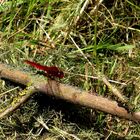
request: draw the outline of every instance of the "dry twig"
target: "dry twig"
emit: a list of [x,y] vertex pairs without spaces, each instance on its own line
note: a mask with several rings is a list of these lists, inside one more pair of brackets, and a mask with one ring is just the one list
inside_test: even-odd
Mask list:
[[[55,96],[62,99],[66,100],[73,103],[92,108],[97,109],[104,112],[109,113],[113,115],[117,115],[117,116],[132,120],[136,121],[140,121],[140,112],[136,112],[132,114],[133,113],[128,113],[127,110],[122,107],[118,106],[118,104],[116,101],[112,101],[108,99],[101,96],[97,96],[92,94],[90,94],[85,91],[83,91],[72,86],[67,85],[59,83],[53,80],[45,80],[38,78],[37,77],[35,81],[34,79],[35,78],[28,75],[27,74],[20,71],[15,70],[11,70],[11,69],[2,64],[0,64],[0,77],[11,80],[12,81],[25,85],[28,85],[29,82],[32,82],[32,86],[34,87],[35,91],[39,91],[47,94],[48,95]],[[29,98],[31,95],[30,93]],[[2,112],[0,115],[1,116]]]

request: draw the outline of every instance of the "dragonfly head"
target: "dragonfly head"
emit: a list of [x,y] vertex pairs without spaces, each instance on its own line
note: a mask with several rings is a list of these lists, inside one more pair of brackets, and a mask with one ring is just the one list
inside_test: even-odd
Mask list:
[[64,75],[63,71],[58,71],[57,75],[59,78],[63,78],[64,76]]

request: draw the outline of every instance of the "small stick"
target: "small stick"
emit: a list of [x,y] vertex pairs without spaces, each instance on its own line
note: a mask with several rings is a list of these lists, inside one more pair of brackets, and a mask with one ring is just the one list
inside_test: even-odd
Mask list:
[[[35,76],[33,77],[26,73],[20,72],[22,71],[13,70],[9,68],[4,65],[0,64],[0,77],[3,78],[8,79],[15,82],[25,85],[28,85],[28,83],[32,83],[33,88],[31,93],[35,91],[42,92],[48,95],[53,96],[54,96],[61,99],[66,100],[75,104],[77,104],[91,108],[95,109],[114,115],[135,121],[139,121],[140,123],[140,112],[128,113],[128,111],[124,108],[119,106],[117,102],[115,101],[110,100],[101,96],[97,96],[94,94],[89,94],[88,92],[81,90],[76,87],[71,86],[59,83],[59,82],[52,80],[48,80]],[[29,96],[30,98],[32,94],[27,94],[27,97],[25,94],[25,100],[23,97],[21,102],[14,107],[14,109],[10,108],[11,111],[8,112],[10,112],[16,109],[23,103],[28,100],[26,100]],[[3,112],[4,116],[6,114],[8,114]]]
[[25,91],[29,93],[22,97],[21,98],[18,102],[13,105],[10,105],[8,108],[7,106],[7,110],[6,108],[3,112],[0,112],[0,119],[6,117],[4,116],[8,115],[17,109],[31,97],[34,92],[35,94],[35,90],[34,89],[30,89],[27,91]]

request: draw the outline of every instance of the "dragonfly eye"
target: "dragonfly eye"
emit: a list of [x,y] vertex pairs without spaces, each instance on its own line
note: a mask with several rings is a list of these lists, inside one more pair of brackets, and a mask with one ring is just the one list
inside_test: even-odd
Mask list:
[[63,78],[64,77],[64,73],[61,71],[59,71],[58,74],[59,78]]

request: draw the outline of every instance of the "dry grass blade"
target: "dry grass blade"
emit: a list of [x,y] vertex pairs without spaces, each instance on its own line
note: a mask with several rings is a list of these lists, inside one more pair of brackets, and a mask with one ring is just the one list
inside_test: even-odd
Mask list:
[[71,36],[70,37],[70,38],[76,47],[87,61],[92,68],[95,72],[96,74],[99,78],[100,79],[105,83],[115,96],[117,96],[121,102],[122,100],[123,103],[127,103],[128,102],[125,98],[124,96],[123,98],[123,96],[116,87],[112,86],[105,76],[106,75],[100,74],[102,73],[97,72],[95,68],[85,55],[79,47]]

